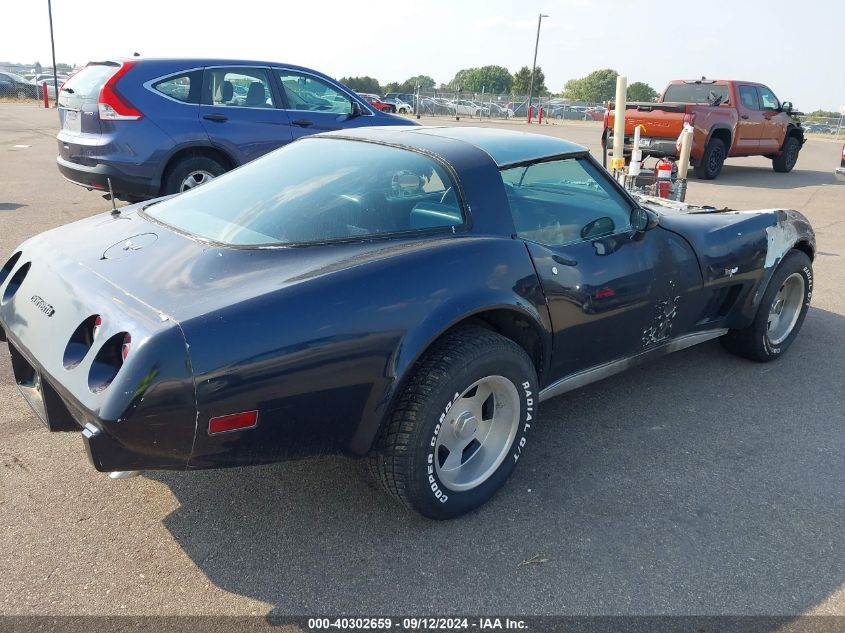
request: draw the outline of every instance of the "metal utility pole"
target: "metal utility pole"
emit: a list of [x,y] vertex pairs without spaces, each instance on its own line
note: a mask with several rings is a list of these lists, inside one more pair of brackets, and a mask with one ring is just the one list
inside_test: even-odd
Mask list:
[[58,87],[57,74],[55,50],[51,4],[51,0],[47,0],[48,6],[48,11],[50,28],[50,32],[52,55],[53,72],[54,80],[55,100],[56,108],[58,103]]
[[530,80],[528,100],[528,109],[529,113],[532,105],[534,82],[538,49],[540,30],[543,17],[551,17],[548,15],[541,14],[539,15],[536,39],[535,44],[534,58],[532,68]]

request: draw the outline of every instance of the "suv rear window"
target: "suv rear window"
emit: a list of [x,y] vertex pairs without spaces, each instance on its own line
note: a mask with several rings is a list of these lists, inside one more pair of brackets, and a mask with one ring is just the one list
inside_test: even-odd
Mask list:
[[464,225],[465,219],[455,186],[446,168],[435,160],[418,152],[367,142],[327,138],[311,138],[297,141],[208,183],[175,197],[151,205],[144,211],[150,216],[181,231],[219,243],[244,246],[305,244],[341,240],[362,240],[372,236],[442,229]]
[[117,64],[90,64],[69,78],[62,88],[66,91],[69,92],[80,98],[98,98],[101,89],[109,77],[117,71],[119,67]]
[[719,85],[703,83],[702,84],[695,83],[691,84],[673,84],[668,87],[663,97],[663,101],[668,102],[673,102],[697,104],[708,104],[713,102],[717,97],[721,97],[720,104],[725,104],[729,103],[729,93],[727,85]]
[[165,78],[152,84],[153,89],[175,100],[186,103],[199,104],[202,90],[202,71],[197,70]]

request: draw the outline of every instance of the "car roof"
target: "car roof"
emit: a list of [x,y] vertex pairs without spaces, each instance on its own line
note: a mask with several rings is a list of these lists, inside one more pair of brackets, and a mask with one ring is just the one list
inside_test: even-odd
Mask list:
[[561,139],[549,136],[496,128],[464,127],[413,126],[415,127],[365,127],[352,130],[346,130],[327,134],[357,139],[394,143],[407,140],[406,144],[413,147],[424,140],[414,139],[414,135],[448,139],[476,147],[490,156],[499,167],[564,155],[581,154],[589,151],[586,147]]

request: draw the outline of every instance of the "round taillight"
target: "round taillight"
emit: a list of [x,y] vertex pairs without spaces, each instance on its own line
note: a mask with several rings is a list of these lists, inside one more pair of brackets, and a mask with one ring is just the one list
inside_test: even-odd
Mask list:
[[124,337],[122,346],[121,351],[122,360],[125,362],[129,354],[131,345],[131,336],[127,333]]
[[64,369],[72,369],[78,366],[88,353],[96,339],[97,334],[97,330],[102,323],[102,318],[98,315],[92,315],[86,319],[79,325],[71,336],[65,349],[63,360]]
[[11,299],[19,289],[31,266],[30,261],[21,266],[9,280],[5,290],[2,296],[2,303],[5,303]]
[[18,261],[21,255],[20,250],[11,256],[6,262],[0,270],[0,283],[1,285],[14,268]]

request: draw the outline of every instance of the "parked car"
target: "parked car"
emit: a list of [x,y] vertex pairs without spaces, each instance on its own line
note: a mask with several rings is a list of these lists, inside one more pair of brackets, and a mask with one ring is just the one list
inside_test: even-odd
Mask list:
[[383,102],[377,95],[369,93],[357,93],[364,99],[374,107],[382,112],[395,113],[396,111],[395,104]]
[[394,112],[401,114],[411,114],[414,112],[414,108],[412,104],[404,101],[404,100],[394,97],[384,97],[383,101],[390,104],[394,107]]
[[[46,81],[48,96],[51,99],[55,99],[56,95],[56,87],[53,80],[57,80],[59,89],[68,78],[68,75],[60,74],[55,77],[51,74],[46,74],[43,73],[34,75],[30,82],[38,86],[43,90],[43,85]],[[43,92],[38,94],[43,94]]]
[[[694,127],[691,161],[698,179],[715,179],[719,174],[727,157],[761,155],[771,159],[775,172],[787,173],[793,169],[805,140],[804,131],[791,102],[781,102],[767,86],[751,82],[701,79],[671,82],[657,102],[626,103],[625,124],[625,153],[630,156],[635,126],[643,125],[647,134],[641,137],[640,146],[644,157],[677,157],[677,140],[686,122]],[[605,120],[601,140],[603,148],[612,147],[614,114],[612,104]]]
[[108,191],[110,182],[116,196],[132,201],[188,190],[300,137],[323,131],[378,125],[415,125],[412,121],[385,114],[329,77],[311,69],[279,63],[221,59],[133,59],[91,63],[64,83],[58,99],[60,122],[58,168],[67,179],[86,188]]
[[341,131],[301,139],[189,193],[88,218],[24,241],[0,270],[0,332],[8,341],[15,383],[50,430],[79,431],[95,469],[122,477],[147,469],[190,470],[276,461],[315,452],[335,451],[368,458],[372,473],[402,503],[433,519],[457,516],[488,501],[522,459],[542,401],[662,355],[717,337],[733,353],[761,362],[780,360],[797,337],[810,304],[815,237],[807,219],[794,210],[739,212],[630,196],[581,146],[556,138],[495,129],[384,127]]
[[28,81],[23,77],[14,73],[0,72],[0,96],[12,97],[16,97],[20,99],[33,98],[41,98],[42,94],[41,87],[34,84]]
[[408,104],[415,104],[415,95],[412,93],[407,93],[391,92],[383,95],[382,100],[387,101],[393,99],[398,99]]
[[450,105],[451,113],[453,114],[479,117],[482,113],[482,108],[477,104],[468,100],[461,99],[459,100],[454,100],[450,101]]
[[582,106],[560,105],[549,111],[549,116],[560,119],[581,120],[586,120],[591,118],[587,113],[587,108]]

